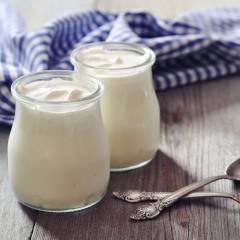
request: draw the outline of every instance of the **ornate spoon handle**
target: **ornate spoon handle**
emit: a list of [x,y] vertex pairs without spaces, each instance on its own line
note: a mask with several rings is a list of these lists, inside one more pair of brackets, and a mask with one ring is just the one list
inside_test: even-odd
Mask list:
[[[135,190],[129,190],[124,192],[117,191],[119,192],[113,192],[113,195],[118,198],[125,201],[133,203],[151,200],[160,200],[172,194],[172,192],[150,192]],[[213,192],[195,192],[187,195],[183,197],[185,199],[203,197],[223,197],[232,199],[240,203],[240,195],[227,193]]]
[[205,185],[220,179],[228,179],[232,180],[226,175],[220,175],[222,176],[218,176],[210,177],[206,179],[193,183],[178,190],[174,192],[170,195],[166,197],[161,200],[156,201],[156,202],[141,206],[131,215],[131,218],[137,220],[149,219],[157,217],[163,209],[171,205],[175,202],[180,198],[197,189]]

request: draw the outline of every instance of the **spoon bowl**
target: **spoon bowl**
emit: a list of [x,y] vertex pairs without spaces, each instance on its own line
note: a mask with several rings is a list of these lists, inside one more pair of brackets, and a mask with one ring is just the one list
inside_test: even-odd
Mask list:
[[227,168],[225,172],[225,174],[234,180],[240,181],[240,158],[230,164]]

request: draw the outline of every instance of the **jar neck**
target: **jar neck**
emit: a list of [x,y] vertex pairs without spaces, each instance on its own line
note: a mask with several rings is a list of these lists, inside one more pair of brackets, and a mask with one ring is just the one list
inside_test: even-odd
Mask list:
[[111,69],[108,71],[103,71],[100,69],[94,69],[92,68],[90,69],[83,66],[75,66],[74,70],[78,72],[83,72],[92,76],[97,76],[100,78],[110,78],[108,77],[115,78],[125,78],[141,74],[145,74],[147,72],[151,72],[151,66],[147,66],[140,69],[132,69],[130,68],[123,71],[112,71]]
[[16,109],[13,127],[17,126],[18,129],[24,130],[24,132],[28,131],[32,134],[34,131],[37,135],[39,131],[42,135],[43,133],[56,135],[58,133],[63,133],[72,135],[76,128],[80,129],[82,124],[88,123],[88,126],[94,125],[97,122],[102,122],[99,101],[97,101],[87,108],[83,109],[83,108],[79,109],[75,108],[74,109],[62,110],[62,111],[54,109],[49,110],[47,107],[47,109],[42,106],[39,108],[32,108],[21,102],[16,102]]
[[51,114],[49,113],[56,114],[62,114],[73,113],[73,112],[86,110],[92,108],[97,105],[99,105],[100,99],[100,98],[94,100],[89,102],[90,103],[80,104],[75,103],[73,104],[62,104],[64,103],[58,104],[51,104],[45,103],[47,104],[41,103],[41,104],[29,102],[22,101],[18,99],[16,99],[16,111],[17,113],[18,109],[24,109],[27,111],[32,111],[46,113]]

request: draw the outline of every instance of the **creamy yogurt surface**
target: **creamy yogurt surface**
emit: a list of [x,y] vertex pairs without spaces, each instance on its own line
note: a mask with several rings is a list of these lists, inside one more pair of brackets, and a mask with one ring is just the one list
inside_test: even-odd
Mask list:
[[60,78],[54,78],[48,81],[41,80],[43,81],[38,81],[27,84],[21,87],[21,93],[28,97],[39,100],[50,101],[64,101],[62,102],[69,101],[80,100],[92,94],[92,92],[87,88],[83,86],[82,86],[81,82],[75,81],[67,81]]
[[110,49],[106,47],[102,46],[95,46],[97,47],[92,47],[88,49],[86,49],[76,56],[77,61],[89,66],[97,68],[114,69],[129,68],[137,66],[142,64],[148,60],[148,58],[146,55],[142,55],[139,53],[132,51],[122,50]]

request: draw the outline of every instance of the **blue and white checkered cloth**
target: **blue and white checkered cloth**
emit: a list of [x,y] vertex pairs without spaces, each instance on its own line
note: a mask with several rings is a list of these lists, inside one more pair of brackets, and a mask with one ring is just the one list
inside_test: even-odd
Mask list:
[[0,123],[12,124],[15,106],[10,90],[11,83],[20,76],[27,73],[49,69],[72,69],[69,59],[70,52],[79,44],[102,41],[131,42],[143,44],[153,49],[156,54],[156,62],[153,68],[154,83],[156,90],[168,88],[235,73],[240,71],[240,7],[226,6],[218,7],[187,13],[172,20],[160,19],[147,12],[141,11],[118,13],[99,11],[95,10],[64,15],[50,21],[42,27],[30,32],[26,32],[23,21],[12,8],[4,3],[0,3]]

